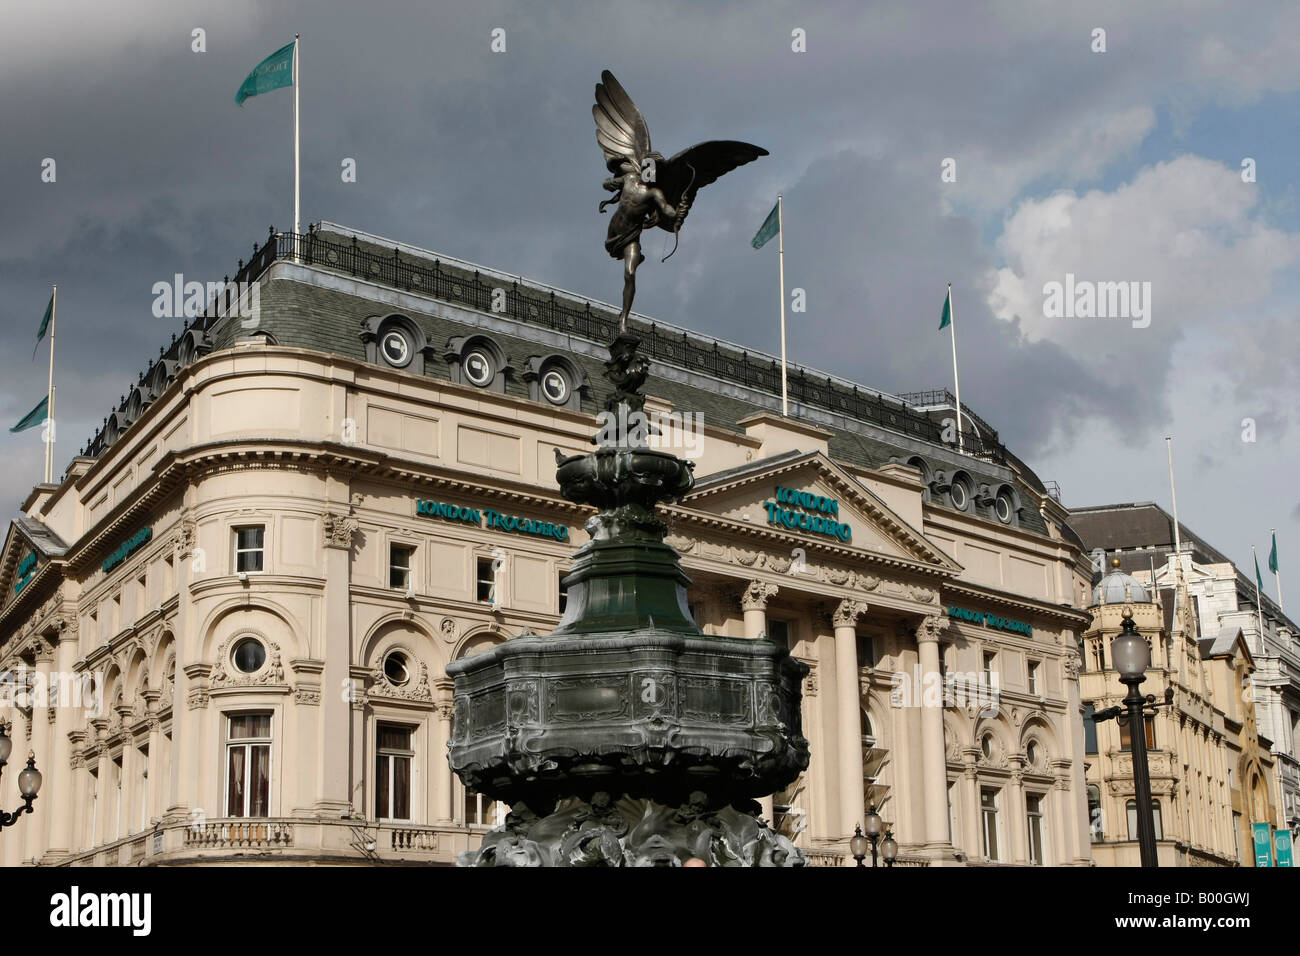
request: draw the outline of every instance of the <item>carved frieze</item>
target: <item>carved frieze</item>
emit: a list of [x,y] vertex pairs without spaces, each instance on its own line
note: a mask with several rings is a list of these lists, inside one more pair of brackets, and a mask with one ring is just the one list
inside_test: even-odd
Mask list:
[[418,679],[401,684],[395,684],[390,681],[382,668],[376,668],[372,673],[373,682],[367,690],[367,696],[373,698],[401,699],[429,703],[433,703],[433,695],[430,683],[427,664],[420,662]]

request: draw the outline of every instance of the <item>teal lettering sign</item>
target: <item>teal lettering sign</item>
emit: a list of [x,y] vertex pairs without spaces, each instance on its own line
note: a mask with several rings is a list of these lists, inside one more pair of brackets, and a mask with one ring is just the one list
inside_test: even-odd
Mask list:
[[152,532],[151,527],[146,527],[121,544],[117,549],[104,560],[102,567],[104,572],[108,572],[123,562],[128,557],[151,540]]
[[1257,822],[1252,824],[1255,859],[1255,867],[1273,867],[1271,824]]
[[971,622],[995,629],[1013,633],[1018,633],[1029,637],[1033,637],[1033,630],[1030,624],[1001,617],[990,613],[974,611],[954,606],[948,606],[948,616],[952,619]]
[[768,513],[768,523],[793,530],[801,530],[823,535],[847,542],[851,539],[851,525],[838,521],[838,500],[815,495],[803,491],[778,486],[776,490],[776,501],[768,501],[763,504]]
[[1293,867],[1292,835],[1289,830],[1279,829],[1274,832],[1274,842],[1277,867]]
[[19,594],[22,590],[30,581],[37,569],[37,559],[34,552],[28,552],[17,568],[17,575],[18,579],[15,584],[14,591],[15,595]]
[[416,514],[510,532],[550,538],[560,542],[568,541],[569,531],[567,525],[502,514],[490,509],[478,509],[425,500],[416,499]]

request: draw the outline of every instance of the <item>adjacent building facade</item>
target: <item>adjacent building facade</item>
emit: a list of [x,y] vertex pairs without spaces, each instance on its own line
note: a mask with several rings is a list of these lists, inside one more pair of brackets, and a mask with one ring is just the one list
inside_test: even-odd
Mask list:
[[[524,632],[545,633],[560,619],[569,557],[585,539],[586,511],[559,496],[555,456],[588,450],[609,385],[601,375],[617,309],[326,223],[304,237],[273,236],[236,278],[258,288],[254,314],[237,314],[225,299],[189,323],[56,484],[36,487],[11,525],[0,561],[0,667],[16,754],[33,750],[47,777],[33,815],[0,837],[0,862],[49,864],[452,861],[505,811],[459,785],[445,760],[453,713],[447,663]],[[690,609],[705,632],[784,641],[809,667],[803,710],[813,761],[801,780],[765,801],[765,815],[821,865],[840,865],[868,806],[878,807],[911,865],[1085,865],[1091,860],[1077,643],[1088,624],[1089,565],[1058,501],[975,415],[958,448],[945,439],[953,406],[945,392],[898,398],[804,369],[790,370],[791,415],[780,416],[780,371],[773,358],[643,318],[634,321],[651,366],[647,411],[659,444],[695,461],[696,487],[662,514],[691,580]],[[0,801],[13,803],[14,774],[4,775]]]
[[[1076,509],[1069,520],[1088,546],[1119,564],[1094,591],[1094,624],[1085,635],[1083,694],[1098,711],[1117,702],[1123,693],[1105,659],[1105,646],[1119,628],[1119,615],[1130,594],[1139,630],[1151,639],[1154,663],[1143,692],[1160,697],[1168,687],[1174,690],[1174,707],[1159,712],[1147,730],[1153,785],[1158,794],[1162,861],[1184,865],[1254,865],[1256,827],[1297,829],[1296,740],[1300,722],[1300,647],[1294,627],[1266,597],[1262,615],[1255,606],[1255,586],[1229,560],[1183,526],[1175,538],[1172,517],[1151,502]],[[1089,739],[1089,789],[1094,821],[1094,857],[1100,862],[1136,860],[1130,756],[1117,726],[1101,724]]]

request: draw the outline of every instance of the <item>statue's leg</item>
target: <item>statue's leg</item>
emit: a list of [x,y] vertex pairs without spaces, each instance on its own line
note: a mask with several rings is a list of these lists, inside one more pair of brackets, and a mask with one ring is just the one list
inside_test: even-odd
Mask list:
[[626,332],[627,322],[635,293],[635,273],[638,265],[644,260],[640,252],[639,242],[633,240],[624,249],[624,276],[623,307],[620,319],[620,331]]

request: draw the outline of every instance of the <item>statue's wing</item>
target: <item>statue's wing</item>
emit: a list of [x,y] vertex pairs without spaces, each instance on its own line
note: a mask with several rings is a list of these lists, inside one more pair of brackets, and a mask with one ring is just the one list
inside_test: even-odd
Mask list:
[[595,89],[596,101],[592,109],[597,128],[597,140],[605,154],[607,166],[615,171],[622,160],[631,160],[639,169],[644,158],[651,150],[650,137],[643,115],[613,75],[606,69]]
[[677,204],[683,197],[692,198],[698,190],[738,167],[769,154],[766,150],[751,144],[735,141],[708,141],[693,146],[658,164],[656,182],[670,203]]

